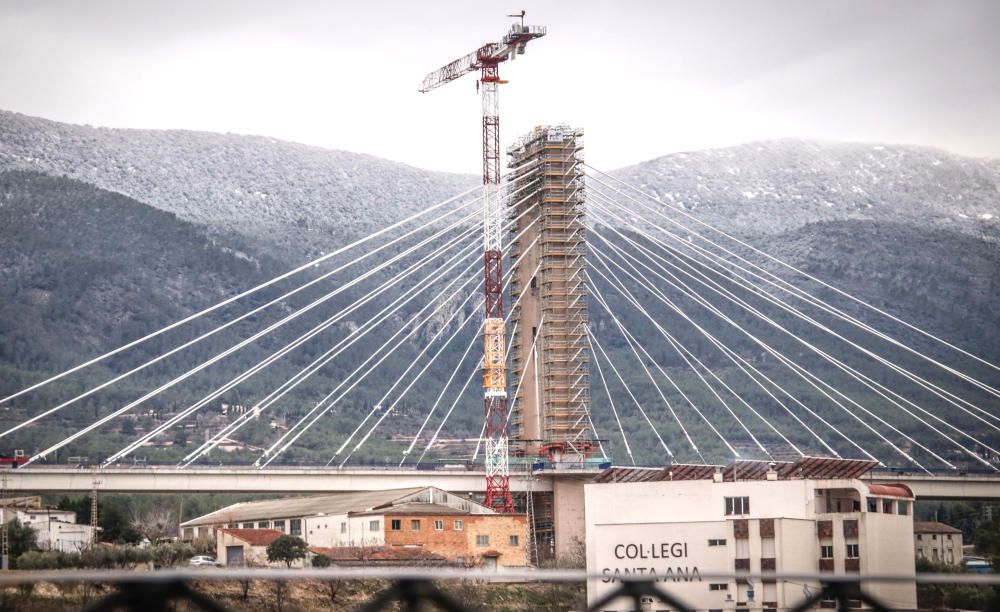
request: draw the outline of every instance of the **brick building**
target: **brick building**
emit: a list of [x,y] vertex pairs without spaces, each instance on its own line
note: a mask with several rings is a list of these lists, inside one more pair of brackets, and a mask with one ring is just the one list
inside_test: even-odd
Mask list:
[[450,563],[491,567],[519,567],[527,565],[528,530],[526,516],[497,514],[487,507],[460,496],[432,487],[417,488],[290,498],[249,502],[232,505],[181,524],[181,538],[189,541],[199,537],[215,537],[220,530],[272,530],[301,537],[311,547],[356,549],[374,547],[390,549],[415,548],[442,556]]

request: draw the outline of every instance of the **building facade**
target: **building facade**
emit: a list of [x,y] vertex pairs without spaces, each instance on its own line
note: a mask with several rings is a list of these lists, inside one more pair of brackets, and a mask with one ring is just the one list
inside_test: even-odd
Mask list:
[[916,558],[923,558],[936,563],[944,563],[954,565],[961,565],[963,557],[963,535],[961,530],[946,524],[938,522],[914,522],[914,543]]
[[[902,485],[867,485],[856,478],[809,478],[795,475],[794,469],[780,471],[772,466],[761,474],[758,465],[741,480],[737,470],[703,466],[677,466],[658,472],[658,480],[635,482],[606,482],[585,485],[587,569],[604,577],[588,582],[588,599],[592,603],[630,576],[653,576],[659,585],[696,610],[775,610],[793,607],[819,588],[819,583],[777,580],[756,582],[748,579],[709,579],[708,574],[760,573],[835,574],[912,574],[912,494]],[[873,585],[866,590],[893,609],[916,609],[916,591],[913,582]],[[630,602],[618,601],[604,610],[630,610]]]
[[487,507],[457,495],[432,487],[292,498],[236,504],[181,524],[182,539],[191,540],[201,537],[215,537],[220,530],[264,530],[301,537],[310,548],[358,549],[379,548],[397,549],[416,548],[443,556],[449,563],[506,567],[521,567],[528,564],[527,548],[528,540],[527,517],[522,514],[497,514]]
[[[284,534],[280,531],[269,529],[261,529],[221,528],[216,531],[216,561],[220,564],[227,567],[265,567],[271,565],[283,565],[279,563],[272,564],[268,561],[267,548],[272,542]],[[301,560],[292,565],[303,566]]]
[[17,506],[0,506],[0,524],[16,519],[22,524],[30,527],[35,531],[37,547],[45,551],[78,552],[91,546],[95,539],[95,529],[90,525],[76,524],[76,512],[41,506],[40,497],[21,498]]

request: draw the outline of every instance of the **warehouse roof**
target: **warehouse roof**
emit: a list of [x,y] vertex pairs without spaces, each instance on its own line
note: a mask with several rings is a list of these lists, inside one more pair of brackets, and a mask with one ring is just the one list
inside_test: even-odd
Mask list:
[[251,521],[298,518],[321,515],[371,512],[403,504],[422,503],[426,505],[438,504],[448,507],[450,513],[491,513],[492,511],[478,503],[434,487],[417,487],[411,488],[375,491],[340,493],[327,495],[296,497],[237,503],[183,523],[182,527],[206,525],[223,525]]

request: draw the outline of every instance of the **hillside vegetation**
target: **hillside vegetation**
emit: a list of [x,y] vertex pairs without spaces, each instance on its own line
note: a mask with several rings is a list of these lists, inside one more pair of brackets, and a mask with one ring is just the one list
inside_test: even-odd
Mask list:
[[[253,136],[89,128],[0,112],[0,393],[7,394],[161,327],[476,184],[473,177],[428,172],[364,155],[318,149]],[[656,233],[643,219],[669,226],[653,209],[686,225],[678,237],[691,242],[701,227],[668,211],[666,201],[975,354],[1000,363],[999,164],[917,147],[775,141],[718,150],[669,155],[613,173],[660,198],[661,204],[625,190],[635,201],[602,187],[597,179],[622,188],[598,173],[588,187],[611,194],[630,211],[626,222],[605,219],[628,237],[656,250],[631,224]],[[406,341],[389,338],[442,287],[426,291],[238,432],[230,453],[212,453],[211,462],[251,462],[385,341],[399,348],[296,443],[282,461],[324,463],[370,412],[377,422],[387,404],[396,404],[354,459],[396,462],[470,342],[477,349],[476,314],[406,394],[403,373],[435,334],[447,339],[466,315],[477,312],[478,257],[470,257],[472,283],[451,298],[437,297],[438,313],[416,318],[429,324]],[[0,441],[0,447],[38,451],[354,278],[415,242],[416,236],[197,345]],[[409,263],[413,257],[392,265],[307,314],[64,448],[60,456],[105,457],[357,300]],[[135,454],[153,461],[176,461],[353,331],[417,281],[415,274],[244,383],[224,394]],[[390,235],[229,307],[3,407],[0,424],[4,429],[168,350],[394,237]],[[856,407],[843,411],[785,370],[744,334],[657,280],[679,305],[763,372],[774,375],[846,437],[809,420],[839,453],[858,457],[853,438],[890,464],[904,463],[874,432],[888,430]],[[820,442],[706,342],[703,336],[620,270],[612,270],[657,320],[759,410],[765,421],[744,412],[745,422],[777,456],[790,450],[768,426],[775,425],[805,451],[830,454]],[[715,295],[710,301],[739,324],[848,392],[864,407],[955,461],[969,462],[948,441],[820,359],[799,341]],[[641,339],[652,356],[744,456],[761,456],[741,428],[619,289],[596,280],[623,324]],[[700,461],[602,306],[590,300],[591,330],[605,345],[678,461]],[[997,432],[877,367],[833,338],[769,306],[773,321],[912,398],[928,410],[997,446]],[[998,374],[801,277],[794,282],[933,356],[1000,387]],[[958,384],[927,363],[827,318],[832,331],[892,358],[997,415],[998,400]],[[660,463],[669,458],[615,378],[610,381],[637,462]],[[680,394],[658,373],[657,381],[707,459],[723,460],[731,454]],[[479,383],[474,377],[441,435],[476,440],[483,419]],[[592,364],[593,420],[616,462],[628,461],[620,434]],[[425,441],[476,365],[466,358],[424,435]],[[794,277],[773,262],[754,255],[755,261],[788,279]],[[761,296],[736,288],[734,294],[764,307]],[[454,453],[469,453],[472,445],[457,440]],[[899,443],[926,461],[928,452]],[[433,264],[442,264],[447,255],[434,250]],[[591,242],[607,253],[609,248],[593,235]],[[826,316],[809,306],[809,316]]]

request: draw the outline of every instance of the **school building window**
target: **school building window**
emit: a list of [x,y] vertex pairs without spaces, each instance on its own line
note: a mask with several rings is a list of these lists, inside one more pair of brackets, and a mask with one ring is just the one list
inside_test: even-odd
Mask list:
[[476,535],[476,543],[477,547],[484,547],[489,545],[489,535]]
[[725,497],[725,513],[727,516],[732,515],[742,515],[749,514],[750,508],[749,497],[745,496],[740,497]]

